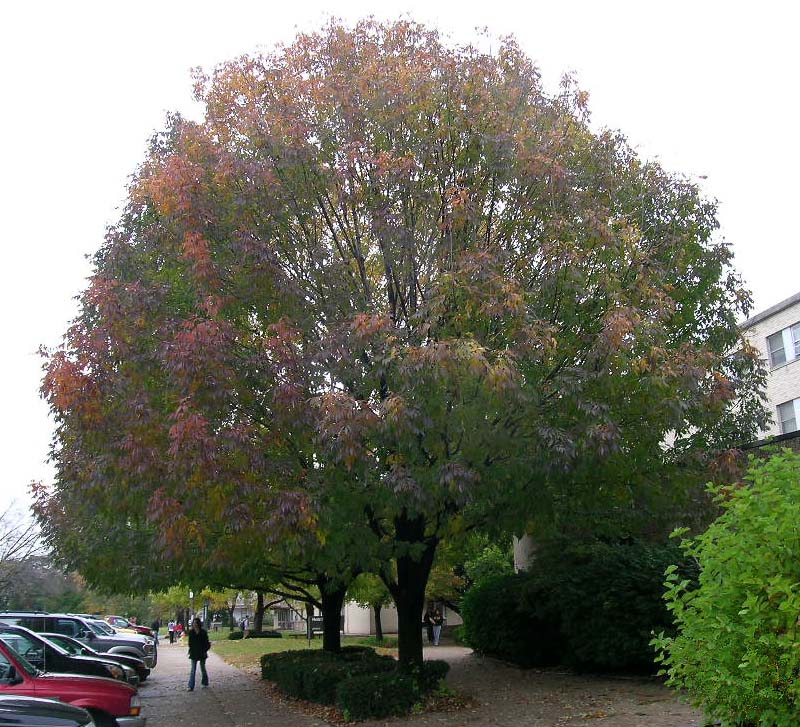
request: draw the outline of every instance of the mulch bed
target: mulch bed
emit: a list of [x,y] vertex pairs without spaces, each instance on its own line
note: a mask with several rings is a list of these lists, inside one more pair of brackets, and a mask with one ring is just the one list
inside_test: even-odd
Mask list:
[[[323,705],[287,696],[274,683],[262,680],[259,676],[254,674],[269,698],[277,703],[288,706],[305,714],[325,721],[332,725],[350,725],[358,723],[345,719],[340,709],[334,705]],[[475,709],[481,704],[470,697],[449,689],[428,695],[421,709],[413,714],[428,713],[452,713],[467,709]],[[402,720],[403,716],[394,719]]]

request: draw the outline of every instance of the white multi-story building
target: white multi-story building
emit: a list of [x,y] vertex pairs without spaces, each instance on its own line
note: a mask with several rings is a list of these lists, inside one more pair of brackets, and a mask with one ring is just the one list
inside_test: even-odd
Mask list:
[[769,372],[766,390],[768,406],[775,422],[761,434],[765,437],[786,434],[800,430],[800,292],[793,296],[755,315],[740,326],[749,343],[759,350]]

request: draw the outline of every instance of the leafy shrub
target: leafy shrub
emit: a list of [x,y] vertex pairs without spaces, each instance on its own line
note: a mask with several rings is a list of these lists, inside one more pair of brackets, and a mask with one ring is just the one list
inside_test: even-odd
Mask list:
[[360,675],[394,671],[397,665],[391,657],[378,655],[368,647],[345,647],[339,654],[318,650],[300,650],[262,655],[261,660],[262,678],[273,681],[289,696],[323,704],[333,704],[336,696],[336,688],[339,683]]
[[425,693],[435,690],[450,670],[450,665],[446,661],[438,660],[424,661],[418,674],[415,675],[415,679],[420,690]]
[[[525,667],[553,665],[559,662],[561,654],[561,644],[559,624],[552,614],[537,610],[533,593],[528,586],[529,578],[528,574],[512,574],[492,578],[469,589],[462,600],[461,613],[464,622],[462,630],[464,641],[479,653],[489,654]],[[527,600],[522,597],[527,586]]]
[[764,727],[795,727],[800,721],[800,637],[798,619],[800,607],[800,456],[787,450],[765,461],[751,463],[747,479],[749,484],[738,489],[714,487],[710,488],[723,512],[704,534],[681,543],[687,555],[697,559],[700,565],[699,585],[694,586],[673,567],[668,572],[666,599],[678,627],[678,635],[671,637],[661,634],[654,640],[671,686],[687,690],[692,702],[723,723]]
[[341,708],[348,719],[383,718],[407,713],[419,697],[415,682],[411,677],[392,670],[392,672],[356,676],[340,683],[336,691],[336,704]]
[[[527,588],[533,588],[537,598],[546,597],[550,611],[560,611],[560,625],[563,641],[562,663],[579,669],[632,671],[650,673],[655,671],[655,652],[650,643],[653,631],[672,630],[672,618],[663,601],[663,574],[669,565],[682,560],[680,549],[672,544],[653,544],[640,542],[612,543],[595,541],[585,545],[544,549]],[[682,571],[691,581],[690,567],[682,564]]]
[[464,565],[464,569],[469,582],[476,585],[500,576],[510,575],[514,573],[513,558],[510,546],[502,549],[497,543],[488,543],[475,557],[466,561]]
[[[261,638],[282,638],[282,632],[271,630],[264,630],[259,632],[252,631],[248,634],[248,638],[260,639]],[[243,639],[243,631],[231,631],[228,636],[228,640],[239,640]]]
[[[664,569],[681,558],[681,551],[674,545],[656,545],[638,542],[614,543],[592,541],[584,544],[551,543],[541,547],[530,572],[494,578],[469,590],[462,601],[463,635],[465,642],[477,651],[499,657],[524,667],[562,664],[582,669],[648,672],[654,671],[654,651],[649,642],[653,631],[672,629],[672,619],[662,599]],[[689,576],[688,565],[681,571]]]

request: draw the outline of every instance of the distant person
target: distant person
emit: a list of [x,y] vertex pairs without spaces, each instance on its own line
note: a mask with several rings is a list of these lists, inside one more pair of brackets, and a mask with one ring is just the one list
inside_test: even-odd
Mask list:
[[151,629],[153,633],[155,641],[158,642],[159,636],[160,625],[161,625],[160,621],[157,617],[151,624]]
[[193,691],[195,686],[196,672],[198,663],[200,664],[201,676],[201,687],[209,687],[209,681],[205,663],[207,658],[208,652],[211,647],[210,641],[207,632],[202,626],[200,618],[196,617],[193,621],[190,629],[188,633],[188,651],[191,662],[191,670],[188,685],[188,691]]
[[243,638],[248,638],[249,635],[250,625],[249,617],[246,614],[242,620],[241,625],[243,633]]
[[170,619],[167,626],[168,629],[169,643],[172,644],[174,643],[175,635],[175,631],[176,625],[174,620]]
[[176,625],[175,629],[176,637],[179,641],[182,640],[184,629],[182,622],[179,621]]
[[440,610],[436,608],[433,613],[432,617],[431,617],[433,634],[434,646],[438,646],[439,644],[443,621],[444,620]]
[[434,642],[434,637],[432,617],[432,613],[429,607],[425,613],[423,619],[423,625],[426,630],[427,640],[430,645]]

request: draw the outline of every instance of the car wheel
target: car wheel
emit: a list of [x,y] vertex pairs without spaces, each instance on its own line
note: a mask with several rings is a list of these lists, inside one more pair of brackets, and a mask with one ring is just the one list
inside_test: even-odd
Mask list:
[[91,713],[97,727],[118,727],[118,724],[115,718],[109,714],[105,712],[94,710],[90,710]]

